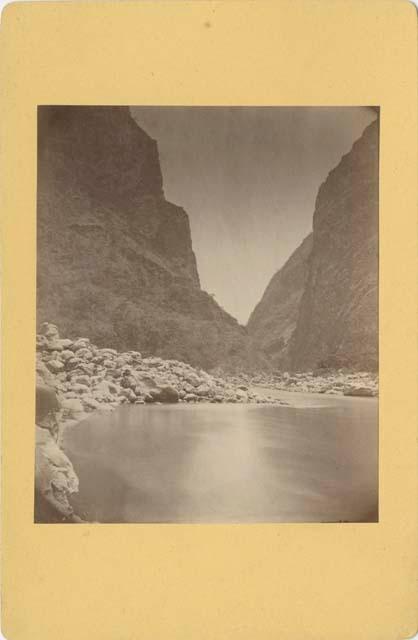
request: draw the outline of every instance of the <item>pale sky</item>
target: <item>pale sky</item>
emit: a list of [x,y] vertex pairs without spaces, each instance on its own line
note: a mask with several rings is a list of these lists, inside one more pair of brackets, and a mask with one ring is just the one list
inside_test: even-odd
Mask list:
[[251,312],[260,299],[271,278],[311,230],[315,201],[319,186],[377,114],[367,107],[268,107],[131,107],[131,112],[140,126],[158,142],[165,194],[168,200],[183,207],[189,215],[193,242],[202,288],[213,294],[220,305],[242,324],[246,323]]

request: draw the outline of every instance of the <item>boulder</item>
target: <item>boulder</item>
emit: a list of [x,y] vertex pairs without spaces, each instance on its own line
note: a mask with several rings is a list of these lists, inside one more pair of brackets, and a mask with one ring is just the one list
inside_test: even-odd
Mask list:
[[160,388],[157,398],[158,402],[169,403],[177,403],[179,399],[179,395],[177,391],[174,387],[166,385]]
[[377,393],[372,389],[368,387],[360,386],[352,386],[347,388],[343,391],[344,396],[348,396],[369,397],[374,397]]
[[93,364],[84,362],[81,361],[77,368],[80,372],[84,374],[84,373],[90,376],[94,374],[95,368]]
[[54,339],[50,340],[47,340],[45,347],[47,351],[55,351],[59,352],[63,350],[63,347],[60,340]]
[[121,389],[121,395],[125,397],[129,402],[134,402],[137,400],[137,396],[136,395],[132,389],[128,388],[129,389]]
[[204,385],[201,385],[195,389],[195,393],[200,397],[209,397],[213,395],[211,388],[207,385],[202,384]]
[[102,361],[103,368],[104,367],[107,369],[113,369],[114,365],[114,364],[113,360],[107,358]]
[[75,355],[73,351],[68,349],[64,349],[61,353],[60,355],[61,359],[65,361],[66,363],[71,359],[75,358]]
[[148,375],[140,373],[137,373],[136,376],[137,380],[139,381],[140,385],[149,390],[150,389],[155,388],[156,384],[156,380],[152,377]]
[[47,323],[49,322],[45,322],[41,325],[39,333],[44,336],[46,336],[49,340],[54,339],[59,339],[59,334],[57,326],[53,324]]
[[89,376],[85,375],[79,375],[73,379],[74,383],[80,384],[83,385],[90,386],[91,382]]
[[187,373],[184,377],[185,380],[193,387],[199,387],[202,381],[201,380],[196,374],[192,373]]
[[47,362],[47,366],[50,371],[54,373],[58,373],[64,369],[64,364],[58,360],[49,360],[51,361]]
[[121,377],[121,373],[118,369],[114,368],[112,369],[108,369],[106,373],[106,377],[108,378],[117,379],[119,380],[122,376]]
[[96,410],[100,407],[100,403],[92,397],[90,396],[84,396],[83,399],[83,403],[85,408]]
[[45,350],[48,348],[48,344],[49,342],[46,336],[41,335],[37,335],[36,340],[36,350],[39,351]]
[[114,349],[110,348],[102,348],[101,350],[100,348],[100,353],[105,355],[108,356],[116,356],[118,352]]
[[72,346],[73,347],[71,347],[73,351],[77,351],[80,349],[84,349],[89,347],[90,343],[89,339],[85,338],[78,338],[77,340],[73,341]]
[[137,385],[137,381],[135,379],[132,375],[123,375],[120,383],[121,387],[126,389],[130,388],[131,389],[135,389]]
[[90,387],[86,385],[82,384],[76,383],[72,385],[72,387],[73,391],[79,394],[89,393],[90,391]]
[[96,384],[94,388],[94,392],[105,397],[109,396],[113,396],[119,393],[119,389],[118,386],[111,382],[106,380],[101,380]]
[[71,370],[76,368],[82,364],[82,360],[76,357],[70,357],[65,361],[65,365],[68,370]]
[[91,350],[89,348],[83,347],[82,348],[76,349],[75,350],[78,358],[80,358],[83,360],[90,360],[93,358],[93,354]]
[[152,357],[151,358],[147,358],[143,360],[143,363],[150,367],[156,367],[160,366],[163,362],[162,358]]
[[66,398],[62,400],[63,418],[68,419],[79,421],[85,418],[85,414],[83,404],[79,399]]
[[70,349],[73,343],[73,341],[69,339],[59,339],[59,341],[58,341],[61,346],[63,350],[66,349]]
[[145,401],[149,402],[152,400],[147,400],[147,397],[150,396],[154,402],[165,403],[177,403],[179,399],[178,393],[176,389],[170,386],[166,385],[158,388],[150,389],[145,396]]
[[51,372],[43,362],[37,359],[36,364],[36,376],[38,381],[42,381],[51,386],[53,385],[54,381],[54,377]]

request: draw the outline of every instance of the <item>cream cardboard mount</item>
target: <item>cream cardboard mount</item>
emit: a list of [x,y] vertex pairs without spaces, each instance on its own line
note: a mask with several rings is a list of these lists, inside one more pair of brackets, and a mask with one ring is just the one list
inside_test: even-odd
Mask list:
[[[327,638],[387,640],[413,637],[417,628],[417,371],[416,298],[417,251],[416,218],[417,190],[417,55],[416,8],[404,1],[243,2],[174,0],[157,2],[16,2],[4,8],[0,30],[2,211],[1,216],[2,270],[2,628],[6,639],[49,638],[125,638],[180,639]],[[35,525],[33,515],[35,414],[37,110],[39,105],[133,105],[380,106],[379,260],[379,352],[380,372],[379,421],[379,522],[355,524],[128,524]]]

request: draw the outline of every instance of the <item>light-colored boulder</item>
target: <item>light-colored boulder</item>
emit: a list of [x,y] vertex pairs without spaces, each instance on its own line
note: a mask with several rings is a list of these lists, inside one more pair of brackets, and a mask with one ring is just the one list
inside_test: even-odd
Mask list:
[[82,359],[83,360],[90,360],[93,358],[93,354],[91,350],[88,348],[83,347],[76,350],[75,350],[77,357]]
[[76,383],[72,385],[73,391],[79,394],[83,394],[91,392],[90,391],[90,387],[86,385],[82,384]]
[[90,340],[86,338],[78,338],[77,340],[73,341],[71,349],[76,352],[77,351],[81,349],[85,349],[89,347],[90,343]]
[[44,336],[46,336],[49,340],[54,339],[59,339],[59,334],[57,326],[53,324],[46,322],[45,322],[41,324],[41,325],[39,333]]
[[87,415],[84,410],[84,407],[81,401],[77,398],[70,398],[66,397],[61,401],[62,409],[62,420],[64,421],[71,420],[76,422],[80,422],[85,419]]
[[85,408],[93,410],[97,409],[100,407],[100,403],[92,397],[90,396],[84,396],[82,401]]
[[188,384],[189,383],[192,387],[199,387],[202,381],[201,378],[194,373],[188,373],[187,372],[184,378]]
[[60,356],[62,360],[66,362],[69,360],[76,357],[73,351],[68,349],[64,349],[61,353]]
[[85,386],[89,387],[91,383],[90,377],[86,375],[80,375],[73,378],[72,377],[72,382],[76,383],[77,384],[85,385]]
[[64,369],[64,364],[58,360],[53,360],[47,361],[47,366],[50,371],[54,373],[58,373]]
[[214,394],[212,390],[207,384],[203,384],[201,385],[195,389],[195,393],[200,397],[210,397]]

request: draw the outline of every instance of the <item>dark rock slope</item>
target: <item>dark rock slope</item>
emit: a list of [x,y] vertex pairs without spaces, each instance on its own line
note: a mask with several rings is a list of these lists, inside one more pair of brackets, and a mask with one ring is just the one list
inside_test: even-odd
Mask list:
[[305,370],[318,367],[347,367],[355,369],[376,370],[378,365],[378,145],[379,138],[378,122],[374,121],[365,130],[362,136],[329,174],[319,190],[314,211],[312,240],[306,239],[284,267],[275,275],[251,318],[248,328],[260,346],[274,356],[278,354],[281,365],[294,370]]
[[289,341],[295,329],[298,316],[300,301],[303,294],[308,271],[308,261],[312,247],[312,234],[310,234],[292,255],[286,263],[272,278],[261,300],[252,313],[247,326],[249,332],[265,356],[277,367],[285,366],[286,364]]
[[201,290],[191,239],[188,216],[182,208],[167,201],[164,196],[157,144],[138,126],[126,107],[47,107],[39,107],[38,122],[37,325],[44,321],[55,322],[69,337],[86,336],[99,345],[123,350],[136,349],[145,354],[181,360],[206,368],[217,366],[247,366],[258,358],[250,349],[245,330],[214,301],[210,295]]

